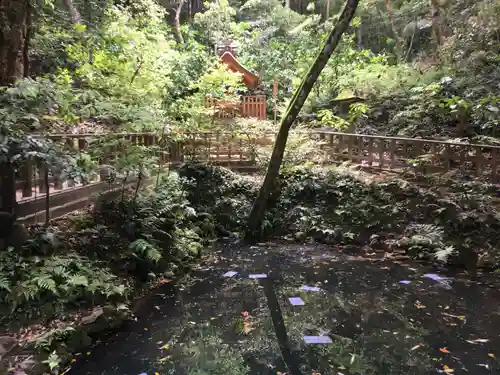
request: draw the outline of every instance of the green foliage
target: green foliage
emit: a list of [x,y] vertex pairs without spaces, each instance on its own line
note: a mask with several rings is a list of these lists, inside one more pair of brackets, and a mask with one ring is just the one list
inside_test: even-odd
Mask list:
[[199,216],[209,218],[216,224],[216,229],[219,235],[225,236],[234,233],[242,232],[245,227],[247,218],[254,200],[257,194],[257,187],[251,179],[239,175],[226,169],[199,164],[193,164],[185,163],[178,172],[182,182],[182,187],[186,192],[186,197],[199,213]]
[[[97,203],[89,229],[81,233],[85,235],[84,242],[74,244],[86,250],[88,255],[92,254],[111,263],[115,272],[124,273],[131,273],[144,280],[154,274],[168,272],[174,272],[178,269],[187,266],[189,262],[200,255],[202,245],[204,241],[210,238],[210,233],[206,234],[199,230],[198,223],[200,219],[185,197],[180,187],[180,184],[174,174],[166,177],[156,190],[147,194],[141,193],[134,195],[126,194],[121,198],[109,201],[101,200]],[[88,237],[90,231],[92,236]]]
[[11,248],[6,251],[0,252],[0,299],[4,306],[2,314],[4,319],[11,319],[12,314],[19,317],[30,318],[42,317],[49,318],[61,309],[75,307],[92,303],[101,303],[109,299],[114,300],[120,300],[126,297],[127,293],[125,287],[102,263],[72,254],[65,256],[60,255],[42,256],[22,256]]
[[[498,255],[500,250],[495,239],[500,227],[500,214],[491,204],[487,193],[494,191],[481,184],[459,182],[456,175],[431,183],[432,188],[423,189],[407,181],[394,179],[371,181],[361,173],[355,173],[345,168],[336,168],[327,170],[308,167],[289,167],[282,170],[276,190],[272,195],[270,205],[261,233],[269,236],[281,234],[300,240],[311,238],[321,242],[361,246],[366,244],[400,238],[399,246],[405,248],[410,255],[431,260],[446,261],[461,265],[483,252]],[[258,185],[257,181],[240,177],[224,169],[200,165],[187,165],[179,172],[184,179],[188,198],[196,209],[210,214],[217,224],[231,232],[241,230],[251,206]],[[446,194],[442,193],[441,186],[447,186]]]
[[231,39],[235,34],[237,26],[234,20],[236,13],[235,9],[231,7],[228,0],[220,0],[215,2],[205,1],[206,12],[195,14],[194,26],[203,36],[203,41],[206,43],[215,44],[226,39]]

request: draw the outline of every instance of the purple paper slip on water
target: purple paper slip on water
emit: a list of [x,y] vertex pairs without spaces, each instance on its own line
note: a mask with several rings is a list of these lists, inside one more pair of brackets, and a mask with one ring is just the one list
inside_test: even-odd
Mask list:
[[233,271],[229,271],[224,274],[222,275],[225,277],[231,277],[235,276],[238,272]]
[[401,284],[409,284],[412,282],[408,280],[402,280],[398,282]]
[[320,292],[322,290],[318,287],[306,286],[303,286],[302,289],[308,291]]
[[268,278],[266,274],[251,274],[250,273],[249,278],[254,279]]
[[437,281],[442,281],[447,279],[436,274],[430,273],[428,274],[424,274],[423,276],[430,279]]
[[293,297],[289,298],[289,300],[292,305],[299,306],[305,305],[305,302],[299,297]]
[[304,339],[305,343],[310,344],[332,344],[332,341],[330,337],[328,336],[304,336]]

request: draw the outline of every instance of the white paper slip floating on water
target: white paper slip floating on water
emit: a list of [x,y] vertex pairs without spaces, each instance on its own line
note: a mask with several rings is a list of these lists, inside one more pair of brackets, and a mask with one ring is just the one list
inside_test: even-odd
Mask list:
[[267,278],[267,275],[265,274],[251,274],[250,273],[249,278],[254,279],[260,279]]
[[223,277],[231,277],[235,276],[238,272],[233,271],[230,271],[226,272],[224,275],[223,273]]
[[304,339],[305,343],[310,344],[332,344],[332,339],[328,336],[304,336]]
[[303,286],[302,289],[308,291],[320,292],[321,290],[321,288],[312,286]]
[[292,305],[299,306],[305,305],[305,302],[299,297],[293,297],[289,298],[289,300]]

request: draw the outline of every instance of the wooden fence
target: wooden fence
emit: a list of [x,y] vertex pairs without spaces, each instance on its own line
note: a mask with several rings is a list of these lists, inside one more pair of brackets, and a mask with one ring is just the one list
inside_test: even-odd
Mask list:
[[444,172],[454,169],[460,169],[476,176],[482,176],[485,180],[495,183],[500,182],[500,147],[488,145],[459,143],[426,139],[378,136],[321,131],[322,132],[313,132],[313,137],[321,141],[325,156],[325,162],[350,161],[360,165],[382,170],[396,170],[410,167],[417,168],[429,173],[438,172]]
[[208,97],[205,98],[205,107],[214,109],[214,115],[218,118],[232,118],[236,117],[255,118],[263,120],[267,119],[267,100],[265,95],[249,95],[247,96],[242,96],[241,100],[219,100]]
[[[422,164],[426,172],[439,172],[454,169],[461,169],[491,182],[498,183],[500,179],[500,147],[485,145],[457,143],[433,140],[375,136],[322,131],[312,132],[311,137],[318,140],[324,156],[323,164],[347,161],[371,168],[395,170]],[[159,139],[159,135],[152,133],[129,133],[108,135],[114,139],[125,142],[121,147],[129,145],[156,146],[155,151],[159,157],[160,164],[169,167],[175,167],[187,160],[200,160],[215,164],[250,169],[254,168],[261,147],[273,145],[275,134],[239,134],[206,132],[183,134],[181,138],[164,142]],[[78,183],[70,179],[62,180],[59,176],[50,174],[46,169],[31,162],[25,162],[16,174],[15,184],[17,201],[16,214],[26,222],[45,221],[45,207],[50,206],[49,218],[54,218],[83,207],[87,205],[92,195],[105,192],[120,191],[121,182],[110,182],[106,173],[97,173],[89,180],[83,183]],[[80,152],[89,150],[97,140],[102,139],[105,135],[79,134],[59,134],[50,137],[69,152]],[[100,160],[101,166],[110,162],[109,157],[103,155]]]
[[[175,167],[187,160],[201,160],[221,165],[237,167],[241,169],[251,169],[255,162],[256,135],[238,135],[226,133],[196,133],[177,135],[180,140],[160,141],[160,134],[148,133],[125,133],[112,135],[86,134],[56,134],[49,137],[63,149],[69,153],[78,153],[90,151],[94,144],[110,136],[116,148],[107,149],[108,156],[103,155],[100,159],[100,165],[95,173],[85,182],[77,182],[73,179],[66,178],[56,175],[33,161],[26,161],[16,172],[15,186],[17,205],[15,210],[18,217],[25,223],[45,221],[47,204],[49,208],[49,218],[55,218],[84,207],[88,204],[92,196],[100,193],[120,191],[122,187],[121,181],[110,181],[106,172],[101,166],[112,163],[112,159],[118,151],[117,147],[125,148],[131,145],[155,147],[155,152],[158,156],[160,164],[166,168]],[[268,142],[272,144],[272,137]]]

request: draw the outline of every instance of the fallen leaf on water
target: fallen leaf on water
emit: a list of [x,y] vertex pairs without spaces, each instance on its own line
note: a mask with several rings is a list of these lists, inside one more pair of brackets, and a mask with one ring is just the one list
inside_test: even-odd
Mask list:
[[144,331],[148,331],[148,328],[144,328]]
[[90,350],[89,352],[86,353],[87,356],[90,356],[91,354]]
[[76,363],[77,362],[76,359],[72,359],[71,362],[72,363]]
[[243,326],[243,332],[246,334],[250,333],[253,329],[250,322],[245,320]]
[[415,307],[418,309],[422,309],[426,307],[425,305],[417,304],[415,304]]
[[157,372],[156,371],[154,375],[161,375]]
[[446,365],[443,366],[443,370],[446,374],[450,374],[454,373],[454,369],[453,369]]
[[446,313],[442,313],[442,315],[450,317],[456,318],[460,320],[465,321],[465,316],[461,315],[457,315]]
[[413,351],[419,348],[424,346],[423,344],[419,344],[411,348],[411,351]]
[[447,348],[440,348],[440,350],[439,348],[440,352],[445,353],[450,353],[449,349],[448,351]]
[[164,345],[159,348],[163,350],[168,350],[169,349],[169,345],[167,344]]
[[165,362],[169,360],[170,360],[171,356],[168,356],[161,358],[158,360],[160,363]]
[[494,359],[497,357],[492,353],[488,353],[488,356]]

